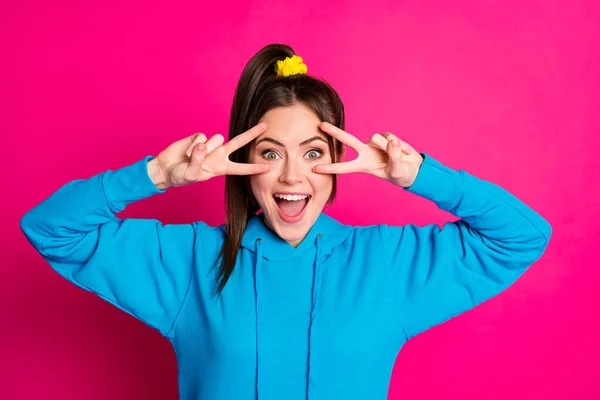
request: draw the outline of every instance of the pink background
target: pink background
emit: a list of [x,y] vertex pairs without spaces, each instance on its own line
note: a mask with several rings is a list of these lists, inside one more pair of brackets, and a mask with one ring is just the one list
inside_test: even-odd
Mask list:
[[[195,132],[226,133],[233,92],[243,66],[254,53],[269,42],[289,43],[305,60],[311,74],[324,77],[337,88],[347,108],[347,130],[365,141],[375,132],[392,131],[418,149],[457,169],[461,168],[508,189],[548,219],[555,228],[551,243],[543,257],[512,288],[481,306],[413,339],[399,353],[390,387],[389,399],[600,399],[598,295],[600,261],[597,251],[599,176],[600,7],[596,1],[472,1],[458,6],[445,1],[231,2],[105,2],[83,5],[73,1],[23,1],[0,4],[0,128],[3,172],[0,245],[5,256],[0,271],[0,399],[177,399],[176,362],[170,344],[151,328],[63,280],[36,253],[19,230],[19,217],[66,182],[129,164]],[[442,223],[455,218],[431,203],[368,175],[341,176],[338,202],[328,213],[348,224]],[[168,224],[201,220],[218,226],[224,219],[222,178],[131,204],[120,217],[157,218]]]

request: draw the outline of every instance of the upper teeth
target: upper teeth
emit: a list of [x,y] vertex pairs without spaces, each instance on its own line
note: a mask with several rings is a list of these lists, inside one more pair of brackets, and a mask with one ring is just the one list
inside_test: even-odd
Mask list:
[[290,201],[304,200],[305,199],[309,196],[307,195],[291,195],[275,194],[275,197]]

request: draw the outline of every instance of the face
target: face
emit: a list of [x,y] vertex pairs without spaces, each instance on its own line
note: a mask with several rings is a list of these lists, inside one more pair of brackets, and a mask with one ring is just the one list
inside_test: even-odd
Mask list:
[[315,113],[303,104],[272,109],[265,114],[259,122],[267,122],[268,130],[252,142],[250,149],[249,163],[268,163],[272,166],[269,172],[250,176],[250,182],[253,193],[264,215],[267,226],[295,248],[300,244],[320,214],[331,194],[333,182],[333,175],[317,174],[312,169],[315,165],[332,162],[326,135],[319,129],[320,119]]

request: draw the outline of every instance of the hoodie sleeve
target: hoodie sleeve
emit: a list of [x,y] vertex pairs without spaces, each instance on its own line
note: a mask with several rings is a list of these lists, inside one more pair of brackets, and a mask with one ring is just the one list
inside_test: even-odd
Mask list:
[[26,213],[20,220],[21,229],[28,240],[58,274],[80,287],[92,292],[164,334],[168,335],[185,296],[191,279],[196,227],[190,224],[164,225],[155,220],[137,219],[120,219],[114,216],[132,202],[165,192],[156,188],[147,173],[147,162],[154,157],[148,156],[140,161],[116,170],[105,171],[88,179],[72,181],[61,187],[48,198]]
[[424,159],[414,184],[405,190],[433,201],[439,208],[459,217],[458,221],[445,223],[442,228],[434,224],[421,227],[415,225],[397,226],[380,225],[386,262],[390,269],[394,286],[398,317],[408,339],[465,311],[469,310],[505,290],[533,263],[539,259],[547,247],[551,234],[551,226],[545,219],[503,188],[474,176],[462,170],[457,171],[445,166],[427,154],[421,153]]

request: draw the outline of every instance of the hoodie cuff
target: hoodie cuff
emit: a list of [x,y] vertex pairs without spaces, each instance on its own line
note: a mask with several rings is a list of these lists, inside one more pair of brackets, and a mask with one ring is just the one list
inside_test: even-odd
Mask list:
[[155,157],[149,155],[134,163],[116,170],[109,170],[104,173],[103,180],[103,188],[109,204],[114,212],[122,211],[130,203],[159,194],[164,193],[167,189],[158,189],[152,181],[148,173],[147,163]]
[[424,159],[416,178],[412,185],[404,190],[426,198],[436,203],[438,207],[446,211],[451,208],[464,182],[464,175],[462,171],[457,171],[442,164],[434,158],[425,153],[420,153]]

